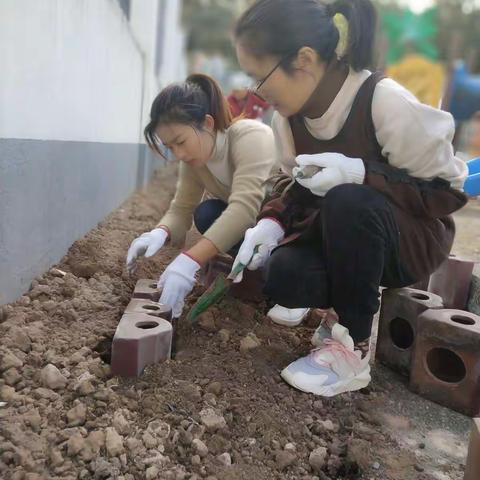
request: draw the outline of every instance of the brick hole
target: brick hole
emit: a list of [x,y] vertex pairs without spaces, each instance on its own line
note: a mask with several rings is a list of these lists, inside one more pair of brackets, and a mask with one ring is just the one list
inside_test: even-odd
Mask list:
[[160,310],[160,307],[152,305],[143,305],[142,308],[149,310],[156,311]]
[[412,292],[411,297],[420,300],[428,300],[430,297],[428,295],[419,293],[413,293]]
[[151,329],[156,328],[159,324],[159,323],[152,321],[148,322],[139,322],[135,324],[136,327],[142,329]]
[[471,318],[465,316],[459,315],[455,315],[451,317],[451,321],[453,321],[453,322],[465,325],[473,325],[477,322]]
[[156,289],[157,289],[157,284],[153,283],[154,284],[150,284],[149,287],[149,288]]
[[427,366],[431,374],[440,380],[449,383],[459,383],[466,377],[466,368],[461,358],[457,354],[450,350],[443,348],[434,348],[429,351],[426,358]]
[[408,321],[400,317],[396,317],[391,321],[389,326],[390,332],[390,336],[394,345],[400,349],[405,350],[409,349],[413,345],[414,339],[414,333],[413,329]]

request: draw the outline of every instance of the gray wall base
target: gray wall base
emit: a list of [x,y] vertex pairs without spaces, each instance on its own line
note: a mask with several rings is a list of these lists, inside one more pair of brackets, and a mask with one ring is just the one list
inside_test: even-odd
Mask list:
[[29,289],[31,281],[61,259],[73,242],[82,237],[122,203],[138,188],[144,186],[161,163],[144,145],[11,139],[0,139],[0,305],[13,301]]

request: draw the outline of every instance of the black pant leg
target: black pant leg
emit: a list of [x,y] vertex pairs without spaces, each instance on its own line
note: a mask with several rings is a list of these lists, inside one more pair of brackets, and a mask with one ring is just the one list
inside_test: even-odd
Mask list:
[[331,303],[340,317],[341,324],[348,328],[351,336],[357,343],[371,336],[372,320],[379,307],[379,288],[382,283],[382,279],[391,285],[400,286],[408,285],[412,280],[402,266],[399,251],[399,233],[392,209],[386,197],[369,186],[352,184],[344,184],[331,190],[326,194],[322,222],[323,248],[325,257]]
[[314,307],[325,308],[329,306],[326,269],[321,249],[314,245],[307,245],[294,243],[282,246],[274,250],[265,267],[265,280],[264,293],[276,303],[288,308],[297,308]]
[[219,217],[227,207],[227,204],[221,200],[217,199],[208,199],[198,205],[194,212],[193,217],[195,226],[201,234],[205,233]]
[[[229,205],[220,199],[208,199],[198,205],[194,212],[193,217],[195,226],[200,233],[202,234],[206,232],[220,216],[227,207]],[[233,256],[236,256],[243,240],[232,247],[228,253]]]

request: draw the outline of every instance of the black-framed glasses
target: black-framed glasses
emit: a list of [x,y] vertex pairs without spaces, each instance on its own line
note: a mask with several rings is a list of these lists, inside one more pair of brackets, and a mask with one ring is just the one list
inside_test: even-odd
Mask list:
[[282,57],[280,60],[263,79],[259,81],[249,89],[250,91],[258,97],[263,100],[266,100],[260,95],[259,90],[267,81],[272,75],[280,66],[283,62],[293,55],[292,53]]

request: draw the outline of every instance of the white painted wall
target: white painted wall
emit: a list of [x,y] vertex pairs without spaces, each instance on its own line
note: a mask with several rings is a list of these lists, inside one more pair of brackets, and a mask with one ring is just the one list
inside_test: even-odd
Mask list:
[[164,31],[163,40],[163,53],[160,68],[157,72],[161,88],[168,84],[185,78],[187,74],[187,65],[186,58],[184,54],[186,38],[184,32],[177,27],[180,21],[181,13],[181,0],[161,0],[167,3],[164,10],[165,14],[162,18],[161,30]]
[[[141,144],[152,100],[166,83],[183,79],[185,60],[179,17],[181,0],[131,0],[129,21],[116,0],[0,0],[0,304],[10,302],[27,290],[32,280],[59,260],[72,244],[116,208],[137,188],[143,186],[159,163]],[[157,48],[162,49],[161,57],[167,59],[157,68]]]
[[104,142],[138,142],[141,137],[141,124],[143,69],[141,54],[132,38],[128,24],[116,0],[1,0],[0,5],[0,63],[2,73],[0,77],[0,138],[18,138]]
[[185,34],[180,27],[181,15],[181,0],[131,0],[130,24],[133,36],[139,45],[145,59],[144,72],[144,92],[143,125],[148,124],[151,104],[161,89],[170,83],[183,80],[187,74],[187,61],[185,53]]

